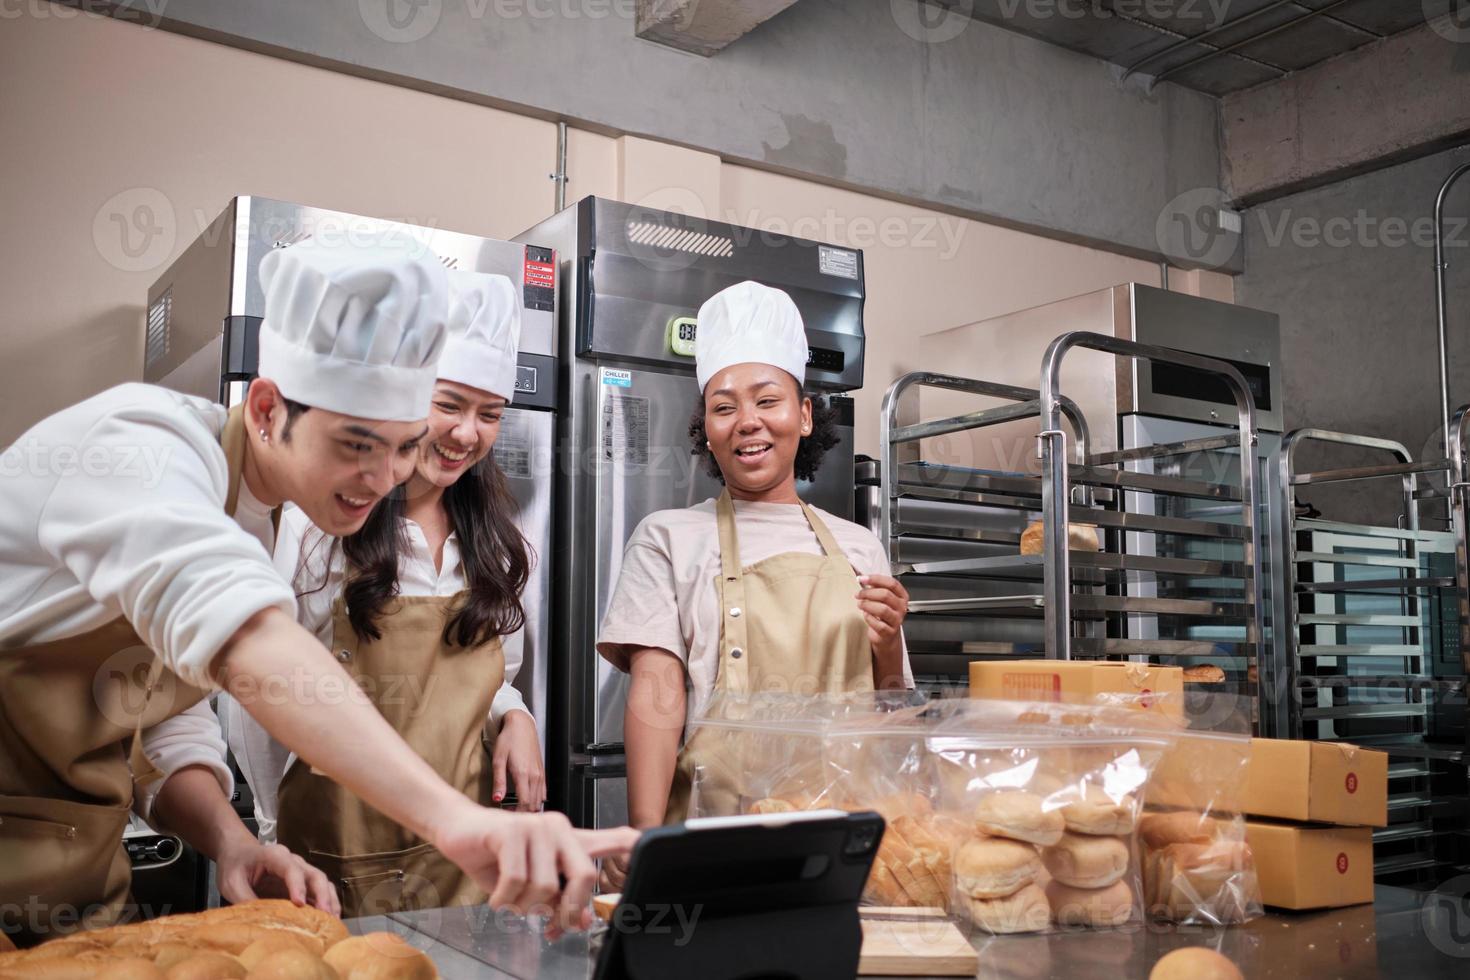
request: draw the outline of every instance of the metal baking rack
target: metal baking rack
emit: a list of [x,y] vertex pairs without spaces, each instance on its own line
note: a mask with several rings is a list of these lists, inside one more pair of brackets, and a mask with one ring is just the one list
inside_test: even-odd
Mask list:
[[[1262,530],[1257,512],[1259,479],[1254,404],[1247,381],[1231,363],[1197,354],[1086,332],[1071,332],[1054,339],[1041,363],[1042,430],[1040,437],[1044,531],[1043,587],[1047,655],[1064,659],[1118,656],[1186,666],[1203,660],[1223,668],[1233,688],[1249,695],[1256,685],[1252,668],[1258,668],[1262,684],[1271,682],[1269,658],[1263,658]],[[1172,364],[1221,377],[1231,391],[1236,407],[1235,427],[1223,426],[1219,436],[1089,455],[1086,466],[1068,465],[1068,435],[1060,426],[1065,395],[1060,390],[1061,365],[1069,352],[1081,347],[1137,361]],[[1098,553],[1068,550],[1069,525],[1080,520],[1104,529],[1104,550]],[[1077,485],[1110,487],[1120,491],[1094,509],[1078,508],[1072,498]],[[1230,459],[1237,478],[1209,472],[1203,480],[1174,475],[1190,471],[1188,461]],[[1083,594],[1077,587],[1076,569],[1101,569],[1110,576],[1103,594]],[[1100,614],[1102,622],[1084,630],[1077,614]],[[1260,727],[1268,734],[1275,721],[1262,714]]]
[[[1375,872],[1380,878],[1434,880],[1456,863],[1462,832],[1466,753],[1464,741],[1435,741],[1435,710],[1458,713],[1463,727],[1465,666],[1456,637],[1449,671],[1444,671],[1435,636],[1460,635],[1465,619],[1465,574],[1457,583],[1450,556],[1464,554],[1464,410],[1456,419],[1456,460],[1416,461],[1400,442],[1311,428],[1292,431],[1283,440],[1276,460],[1283,581],[1275,596],[1280,687],[1275,693],[1288,709],[1289,737],[1345,741],[1389,752],[1389,827],[1375,831]],[[1293,498],[1311,486],[1354,484],[1389,479],[1399,483],[1399,512],[1376,524],[1297,516]],[[1383,455],[1390,462],[1303,472],[1298,461],[1303,446]],[[1422,529],[1419,509],[1421,500],[1450,496],[1456,532]],[[1444,489],[1428,478],[1446,476]]]

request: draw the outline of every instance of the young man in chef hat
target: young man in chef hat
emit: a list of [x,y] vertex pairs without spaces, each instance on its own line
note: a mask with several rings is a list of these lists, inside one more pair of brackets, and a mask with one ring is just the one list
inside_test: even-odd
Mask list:
[[235,410],[146,384],[115,387],[37,423],[7,453],[5,508],[0,509],[0,927],[21,943],[33,942],[74,924],[104,925],[123,912],[131,871],[120,840],[130,807],[182,837],[218,864],[221,893],[236,901],[264,888],[335,910],[336,900],[322,877],[280,847],[261,847],[234,814],[217,725],[202,698],[225,685],[266,729],[315,767],[436,846],[484,887],[497,905],[515,908],[560,900],[552,930],[583,924],[595,856],[627,850],[632,832],[580,833],[559,816],[509,814],[479,807],[442,781],[392,730],[321,643],[295,623],[293,593],[271,565],[275,509],[291,500],[331,534],[350,534],[415,464],[445,336],[446,288],[443,267],[409,241],[385,241],[368,248],[329,247],[310,240],[269,254],[260,268],[267,312],[260,331],[259,376]]
[[[808,350],[801,315],[786,292],[744,281],[718,293],[701,306],[697,317],[696,374],[702,397],[690,427],[695,449],[726,489],[719,497],[684,509],[655,512],[640,523],[629,540],[614,594],[598,637],[598,653],[631,676],[625,718],[630,818],[635,827],[647,827],[685,818],[692,773],[720,749],[697,736],[680,745],[687,719],[702,711],[713,694],[778,690],[815,693],[912,686],[901,627],[907,608],[907,592],[891,575],[885,549],[869,530],[801,502],[796,480],[812,478],[824,452],[836,443],[832,409],[816,405],[803,389]],[[610,862],[610,883],[618,886],[618,862]]]

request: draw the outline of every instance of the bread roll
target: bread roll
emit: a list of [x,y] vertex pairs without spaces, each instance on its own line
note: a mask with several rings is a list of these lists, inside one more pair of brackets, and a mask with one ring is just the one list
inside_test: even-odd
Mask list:
[[979,899],[967,897],[962,898],[964,910],[976,925],[992,934],[1009,934],[1042,931],[1050,925],[1050,910],[1044,892],[1034,884],[1024,886],[1012,895],[993,899]]
[[1129,849],[1120,838],[1083,835],[1068,832],[1064,834],[1057,844],[1042,851],[1042,861],[1056,881],[1077,888],[1103,888],[1120,880],[1126,872],[1129,861]]
[[126,958],[116,960],[95,974],[96,980],[166,980],[164,973],[150,960],[142,958]]
[[1002,790],[986,794],[980,800],[975,809],[975,826],[983,834],[1002,837],[1042,845],[1054,844],[1061,838],[1065,825],[1064,819],[1058,809],[1046,809],[1041,796],[1021,790]]
[[1119,800],[1114,800],[1100,787],[1089,785],[1085,788],[1081,799],[1075,799],[1064,805],[1061,811],[1067,830],[1077,833],[1092,835],[1125,835],[1131,833],[1134,826],[1136,808],[1134,796],[1125,793]]
[[341,980],[336,971],[319,957],[300,949],[282,949],[268,955],[246,974],[246,980]]
[[176,963],[167,970],[167,980],[239,980],[247,975],[247,967],[239,960],[226,954],[215,952],[203,952]]
[[347,939],[337,944],[326,953],[325,962],[336,970],[343,980],[433,980],[437,975],[437,970],[427,955],[395,934],[384,932],[377,932]]
[[1012,895],[1026,885],[1033,883],[1041,866],[1041,859],[1033,846],[1005,838],[975,838],[963,845],[955,855],[954,868],[956,887],[963,894],[973,898],[990,899]]
[[1152,812],[1144,814],[1138,823],[1139,838],[1146,847],[1161,848],[1175,843],[1208,842],[1218,835],[1217,821],[1201,812],[1189,810],[1170,812]]
[[196,956],[200,954],[200,950],[183,942],[165,942],[152,947],[154,963],[166,972],[173,966]]
[[[1096,552],[1100,550],[1100,543],[1096,525],[1081,523],[1068,523],[1068,549],[1072,551],[1081,551]],[[1044,523],[1038,519],[1029,523],[1021,536],[1020,553],[1024,555],[1040,555],[1044,553]]]
[[1133,914],[1133,894],[1126,882],[1120,880],[1105,888],[1093,889],[1078,889],[1054,880],[1046,886],[1045,891],[1054,919],[1059,925],[1072,926],[1106,927],[1121,925],[1129,921]]
[[1218,952],[1201,947],[1189,947],[1175,950],[1160,958],[1149,974],[1149,980],[1243,980],[1242,974],[1236,966]]
[[285,949],[300,949],[320,957],[324,952],[315,938],[288,932],[276,931],[273,935],[264,936],[253,941],[238,954],[239,961],[247,970],[252,969],[260,962],[272,953]]
[[752,803],[748,810],[749,814],[775,814],[795,812],[799,809],[792,803],[783,799],[771,798],[765,798]]
[[1226,679],[1226,675],[1223,669],[1216,665],[1205,664],[1187,667],[1183,668],[1183,680],[1187,683],[1223,683]]

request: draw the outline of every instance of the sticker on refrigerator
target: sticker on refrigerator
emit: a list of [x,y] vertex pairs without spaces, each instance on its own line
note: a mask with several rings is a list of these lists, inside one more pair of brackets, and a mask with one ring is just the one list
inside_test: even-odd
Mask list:
[[649,461],[650,437],[650,403],[648,398],[616,394],[608,394],[603,404],[601,448],[603,460],[637,466],[647,465]]
[[858,253],[855,251],[819,245],[819,271],[825,275],[836,276],[855,280],[859,278],[858,267]]
[[508,479],[530,479],[532,475],[533,432],[524,412],[508,411],[503,414],[499,432],[493,449],[494,461]]
[[630,389],[632,382],[632,376],[631,371],[605,368],[601,368],[600,372],[601,384],[606,385],[611,385]]

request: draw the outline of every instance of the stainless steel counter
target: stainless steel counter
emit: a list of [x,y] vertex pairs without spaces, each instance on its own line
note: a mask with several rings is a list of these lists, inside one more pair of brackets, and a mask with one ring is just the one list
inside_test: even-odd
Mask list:
[[[1466,878],[1459,898],[1379,886],[1375,905],[1303,914],[1271,913],[1244,926],[1230,929],[1179,929],[1155,925],[1127,931],[1091,932],[987,939],[980,944],[980,979],[1021,980],[1055,977],[1121,980],[1146,977],[1154,961],[1176,947],[1198,945],[1216,949],[1237,963],[1247,978],[1339,977],[1348,980],[1383,977],[1398,980],[1466,976],[1470,971],[1470,909],[1463,900],[1470,883]],[[594,968],[586,935],[570,936],[549,944],[523,919],[479,909],[446,909],[353,920],[348,925],[354,932],[395,931],[430,953],[446,980],[490,977],[523,980],[585,980]]]

